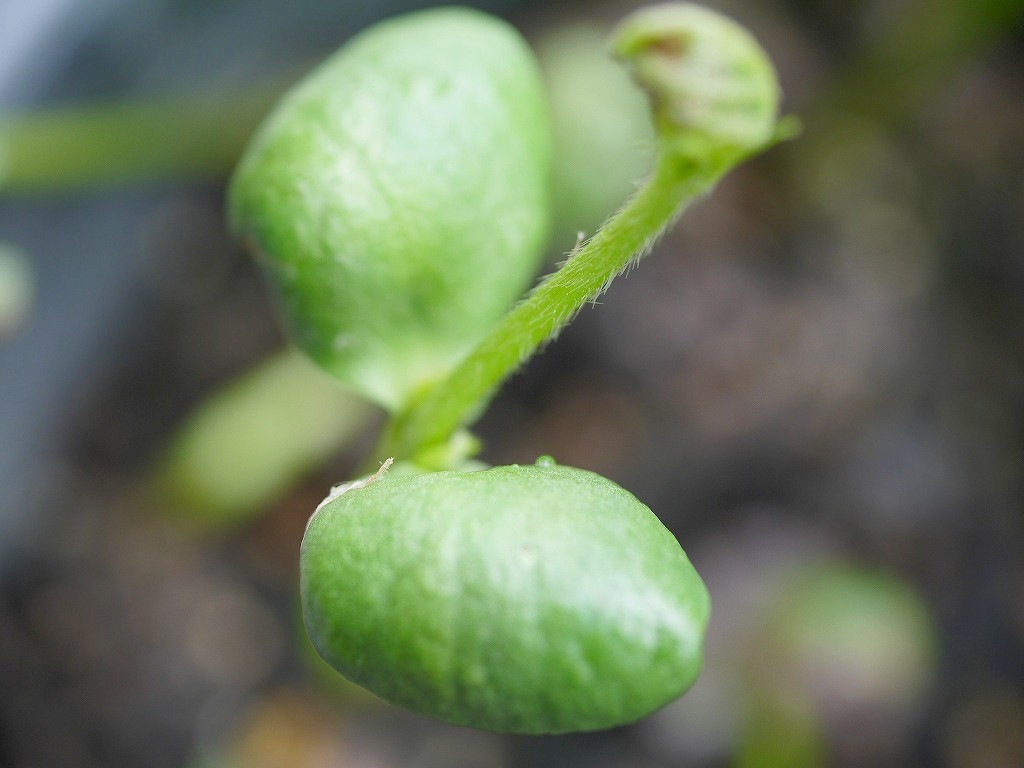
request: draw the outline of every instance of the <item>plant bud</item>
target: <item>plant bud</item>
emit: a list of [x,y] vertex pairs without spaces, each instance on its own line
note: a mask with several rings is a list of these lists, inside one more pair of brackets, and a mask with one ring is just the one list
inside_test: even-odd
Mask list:
[[714,11],[686,3],[669,3],[644,8],[627,17],[612,34],[612,52],[626,64],[638,84],[647,92],[652,103],[655,126],[665,150],[695,162],[728,165],[774,141],[778,119],[779,85],[771,62],[756,40],[741,26]]

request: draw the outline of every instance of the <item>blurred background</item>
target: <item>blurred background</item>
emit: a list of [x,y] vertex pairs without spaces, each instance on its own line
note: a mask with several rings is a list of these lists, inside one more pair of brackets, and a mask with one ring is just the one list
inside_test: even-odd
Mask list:
[[[0,0],[0,765],[392,768],[917,766],[1020,768],[1024,761],[1024,8],[1022,0],[755,0],[712,3],[749,27],[777,62],[788,112],[801,116],[804,134],[731,174],[659,247],[506,387],[478,428],[490,463],[530,462],[540,454],[600,472],[635,492],[678,537],[711,590],[714,607],[704,674],[688,696],[638,724],[599,734],[513,738],[447,726],[391,707],[344,682],[317,659],[304,636],[296,605],[298,547],[307,517],[331,484],[348,478],[373,441],[382,416],[289,352],[256,269],[225,231],[222,185],[253,127],[284,88],[357,31],[378,19],[428,3],[246,0]],[[603,36],[636,3],[495,1],[473,4],[511,19],[536,46],[549,86],[558,142],[552,264],[617,206],[648,167],[650,140],[643,100],[604,55]]]

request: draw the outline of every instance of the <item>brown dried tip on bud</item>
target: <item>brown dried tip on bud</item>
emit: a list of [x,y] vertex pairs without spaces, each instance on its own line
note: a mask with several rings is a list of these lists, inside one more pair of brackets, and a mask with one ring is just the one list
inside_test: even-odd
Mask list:
[[776,135],[780,92],[774,68],[759,44],[744,28],[716,12],[686,3],[670,3],[641,9],[624,19],[611,35],[612,53],[626,64],[634,79],[651,97],[654,122],[665,151],[703,162],[730,164],[772,142]]

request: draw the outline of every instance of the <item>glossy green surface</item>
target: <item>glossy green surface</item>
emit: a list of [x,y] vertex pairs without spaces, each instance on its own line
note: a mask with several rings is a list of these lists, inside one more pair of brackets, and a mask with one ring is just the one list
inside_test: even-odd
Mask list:
[[235,173],[228,193],[232,224],[260,254],[283,305],[293,339],[323,367],[381,405],[397,410],[427,383],[440,377],[482,336],[527,287],[539,266],[548,225],[550,141],[545,99],[534,56],[516,31],[501,21],[469,9],[439,9],[404,16],[378,25],[358,36],[289,93],[259,131]]
[[301,587],[306,628],[320,654],[345,676],[391,702],[452,722],[496,731],[550,733],[607,728],[639,719],[682,694],[697,677],[710,605],[706,589],[674,537],[645,505],[619,486],[593,473],[562,466],[502,466],[478,472],[442,472],[411,476],[389,475],[327,503],[312,519],[301,549]]

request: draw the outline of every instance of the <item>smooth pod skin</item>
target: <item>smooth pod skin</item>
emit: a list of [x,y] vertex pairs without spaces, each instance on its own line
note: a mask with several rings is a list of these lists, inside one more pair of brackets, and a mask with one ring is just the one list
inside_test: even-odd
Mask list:
[[293,340],[325,369],[392,411],[402,408],[419,389],[442,376],[483,335],[521,294],[539,268],[549,222],[550,131],[542,82],[532,53],[515,30],[498,19],[469,9],[449,8],[415,13],[384,22],[359,35],[290,92],[254,137],[230,184],[230,220],[260,256],[283,305]]
[[616,484],[593,473],[568,467],[514,465],[473,472],[439,472],[414,476],[389,475],[339,496],[316,513],[302,541],[301,592],[307,630],[320,655],[343,675],[389,701],[450,722],[503,732],[554,733],[608,728],[637,720],[684,693],[697,678],[710,606],[707,590],[674,537],[644,504]]

